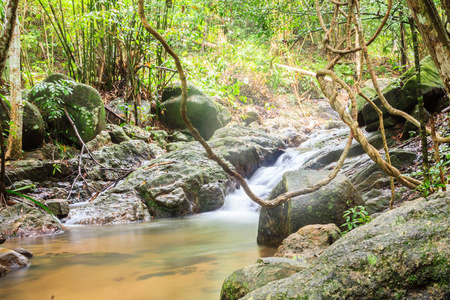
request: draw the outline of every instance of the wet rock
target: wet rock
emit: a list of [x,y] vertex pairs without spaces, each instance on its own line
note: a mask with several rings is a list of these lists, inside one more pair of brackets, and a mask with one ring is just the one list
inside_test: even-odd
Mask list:
[[[351,207],[359,205],[365,205],[359,193],[345,175],[338,174],[331,182],[314,193],[298,196],[279,206],[271,209],[264,207],[261,209],[258,228],[258,244],[272,246],[279,246],[284,239],[301,228],[307,225],[318,224],[326,224],[333,223],[340,227],[344,222],[343,213]],[[274,188],[268,199],[273,199],[282,193],[308,187],[319,182],[328,176],[328,171],[301,170],[303,171],[286,172],[283,177],[282,181]]]
[[251,292],[266,285],[270,282],[275,281],[292,276],[294,274],[306,268],[307,264],[293,260],[282,258],[263,258],[258,260],[256,264],[248,266],[242,269],[237,270],[224,281],[221,292],[221,300],[232,300],[239,299]]
[[68,215],[70,210],[69,207],[69,203],[67,200],[63,199],[49,199],[51,200],[46,200],[45,203],[50,211],[56,216],[59,218],[64,218]]
[[150,216],[146,207],[132,190],[131,192],[125,193],[109,194],[108,197],[102,197],[100,196],[95,200],[81,207],[72,210],[67,218],[66,224],[96,225],[115,224],[126,223],[150,220]]
[[10,270],[7,268],[1,265],[0,266],[0,277],[1,277],[7,274]]
[[8,249],[4,248],[0,248],[0,265],[1,265],[9,269],[17,269],[25,267],[27,267],[31,264],[27,257],[15,251]]
[[[63,80],[74,90],[68,95],[60,95],[59,97],[63,102],[65,107],[71,116],[83,141],[87,142],[95,138],[96,135],[106,128],[106,117],[105,110],[102,99],[97,90],[90,86],[76,82],[71,78],[62,74],[53,74],[44,79],[44,84],[57,84]],[[44,116],[52,128],[58,128],[64,138],[72,142],[79,143],[72,126],[65,116],[60,119],[52,119],[45,115]],[[32,91],[29,95],[29,101],[39,106],[41,105],[41,110],[46,111],[42,106],[42,102],[38,101],[38,97],[46,97],[50,92],[49,87],[37,92]]]
[[301,298],[320,299],[448,299],[450,288],[450,230],[450,192],[432,195],[427,199],[420,199],[407,203],[403,206],[380,215],[369,223],[351,231],[332,245],[316,260],[309,266],[288,278],[272,282],[248,294],[243,299],[297,299]]
[[[140,168],[129,175],[124,182],[113,188],[85,206],[72,211],[69,217],[71,223],[80,224],[101,222],[106,223],[115,223],[117,215],[112,212],[108,213],[111,207],[119,206],[122,198],[127,199],[128,205],[136,207],[145,204],[152,217],[157,218],[173,217],[214,210],[222,206],[226,194],[235,189],[236,183],[214,162],[207,157],[203,147],[196,142],[182,144],[176,151],[165,154],[153,160],[147,165]],[[231,163],[241,174],[249,176],[260,166],[274,161],[281,152],[280,148],[284,147],[282,141],[259,130],[250,129],[242,126],[237,126],[230,129],[223,128],[217,131],[210,144],[215,150]],[[108,218],[102,216],[106,210]],[[114,208],[120,212],[123,208]],[[123,217],[118,221],[125,221]]]
[[[196,87],[189,82],[188,90],[187,115],[194,127],[198,129],[203,138],[207,140],[213,135],[216,130],[224,126],[231,121],[231,115],[227,109],[214,101]],[[162,116],[162,121],[171,129],[183,129],[185,126],[180,114],[181,98],[181,87],[166,88],[163,92],[161,106],[165,112]]]
[[270,135],[258,129],[253,129],[238,125],[233,125],[222,128],[216,131],[210,142],[210,146],[215,149],[228,161],[233,165],[238,173],[245,177],[249,177],[261,166],[273,163],[282,153],[285,148],[284,143],[280,139]]
[[318,224],[316,225],[308,225],[298,230],[297,232],[290,235],[285,239],[283,241],[274,256],[277,257],[285,257],[291,259],[295,257],[298,260],[309,262],[315,259],[332,244],[341,237],[341,230],[334,224],[325,224],[327,225]]
[[48,213],[36,208],[20,203],[8,207],[0,211],[0,233],[7,237],[21,237],[36,236],[48,234],[54,234],[63,232],[62,225]]
[[27,250],[23,248],[19,247],[15,248],[12,250],[28,258],[29,259],[31,259],[33,256],[33,254]]

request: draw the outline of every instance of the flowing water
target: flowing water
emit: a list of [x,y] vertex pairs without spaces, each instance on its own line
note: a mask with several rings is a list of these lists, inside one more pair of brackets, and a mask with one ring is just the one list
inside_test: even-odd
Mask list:
[[[242,190],[237,190],[227,197],[223,208],[217,211],[183,218],[158,220],[142,223],[106,226],[70,226],[63,235],[9,240],[6,244],[7,248],[22,247],[34,253],[31,267],[12,272],[0,280],[0,300],[54,299],[74,300],[87,299],[147,299],[189,300],[210,299],[219,299],[220,289],[224,279],[235,270],[254,263],[259,257],[272,255],[274,250],[256,246],[258,207],[248,199]],[[267,196],[285,172],[297,169],[311,153],[289,149],[273,166],[260,168],[249,180],[250,187],[260,196]]]

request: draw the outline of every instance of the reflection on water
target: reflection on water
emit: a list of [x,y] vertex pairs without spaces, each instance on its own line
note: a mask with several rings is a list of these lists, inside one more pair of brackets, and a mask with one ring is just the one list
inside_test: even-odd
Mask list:
[[[217,211],[184,218],[165,220],[155,220],[144,223],[98,227],[92,226],[71,226],[62,235],[10,240],[5,246],[12,248],[19,246],[29,250],[35,255],[31,267],[10,273],[0,280],[0,299],[8,300],[62,299],[66,300],[103,299],[190,300],[219,299],[220,289],[224,279],[235,270],[254,263],[260,256],[269,256],[274,253],[274,249],[260,248],[256,245],[258,215],[257,208],[242,191],[238,190],[227,197],[224,208]],[[258,196],[266,196],[279,180],[284,172],[297,169],[310,154],[289,150],[273,166],[259,169],[248,182]]]
[[7,247],[22,246],[35,254],[30,268],[13,272],[0,281],[0,289],[1,299],[143,299],[218,299],[223,280],[235,270],[252,263],[262,254],[255,243],[257,226],[254,213],[253,220],[243,218],[241,222],[223,215],[218,217],[208,214],[181,219],[156,221],[145,223],[100,227],[73,227],[62,235],[8,241]]

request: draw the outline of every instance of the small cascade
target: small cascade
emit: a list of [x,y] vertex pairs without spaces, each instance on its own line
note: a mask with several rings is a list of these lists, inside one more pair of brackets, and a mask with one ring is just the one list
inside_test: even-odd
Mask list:
[[[259,168],[247,182],[254,193],[261,198],[267,197],[275,186],[281,181],[283,174],[289,171],[293,171],[299,169],[305,161],[316,152],[309,149],[288,149],[285,153],[279,157],[275,164],[271,166]],[[258,205],[252,201],[245,193],[243,189],[240,188],[227,196],[221,211],[225,212],[242,213],[257,213]]]

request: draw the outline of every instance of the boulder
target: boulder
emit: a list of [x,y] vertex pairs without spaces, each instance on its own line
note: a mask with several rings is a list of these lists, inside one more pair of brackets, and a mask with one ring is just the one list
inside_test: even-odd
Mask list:
[[19,203],[12,206],[8,206],[0,212],[0,233],[7,237],[21,237],[36,236],[50,234],[62,233],[63,231],[61,223],[48,213],[39,208],[34,208],[22,203]]
[[[231,121],[231,115],[227,109],[214,101],[192,84],[189,82],[188,89],[187,115],[194,127],[198,129],[203,138],[207,140],[213,135],[216,130],[224,126]],[[171,129],[183,129],[185,126],[180,114],[181,100],[181,87],[167,88],[163,93],[161,106],[164,112],[160,119]]]
[[33,182],[41,182],[49,178],[63,178],[71,175],[73,171],[72,167],[61,161],[60,161],[29,159],[24,160],[12,161],[10,165],[7,167],[6,174],[10,184],[14,183],[18,181],[29,180]]
[[254,122],[262,123],[261,122],[261,117],[258,111],[255,109],[248,108],[246,112],[241,116],[243,123],[245,123],[247,126]]
[[[289,201],[275,208],[262,208],[260,214],[257,240],[259,245],[275,246],[279,246],[284,239],[301,228],[307,225],[318,224],[326,224],[333,223],[339,226],[345,223],[343,213],[351,207],[364,204],[364,203],[359,193],[345,175],[338,174],[331,182],[314,193],[298,196],[293,198]],[[281,182],[274,188],[269,197],[270,200],[285,192],[290,192],[301,188],[305,188],[317,183],[328,176],[328,171],[301,170],[285,173]]]
[[253,291],[242,298],[255,300],[264,299],[447,299],[450,295],[450,223],[450,192],[433,194],[426,199],[422,198],[405,204],[400,207],[382,214],[367,224],[351,231],[332,245],[316,260],[303,270],[285,279],[274,281],[259,289]]
[[[34,149],[41,146],[44,140],[45,132],[45,126],[44,121],[37,107],[31,103],[23,99],[23,117],[22,140],[22,150],[29,150]],[[2,121],[3,130],[6,132],[9,128],[9,123],[8,125],[9,118],[5,112],[0,108],[0,118]],[[7,101],[6,105],[10,110],[10,105]]]
[[285,239],[283,241],[274,256],[277,257],[284,257],[309,262],[315,259],[332,244],[341,237],[341,230],[334,224],[327,224],[325,225],[318,224],[314,225],[308,225],[300,229],[296,232],[290,235]]
[[[141,140],[128,140],[93,152],[94,158],[95,156],[98,162],[108,168],[105,169],[89,160],[86,165],[92,169],[89,174],[91,179],[102,180],[116,180],[121,174],[111,169],[123,169],[123,173],[134,168],[138,167],[143,163],[154,158],[164,151],[154,144],[148,143]],[[85,155],[87,159],[89,157]]]
[[240,299],[252,291],[264,286],[270,282],[275,281],[292,276],[294,274],[306,268],[307,264],[293,260],[284,258],[264,258],[258,259],[257,263],[238,270],[224,280],[221,292],[221,300],[235,300]]
[[69,203],[67,200],[63,199],[51,199],[49,200],[45,200],[45,203],[50,211],[56,216],[59,218],[64,218],[68,215],[70,210],[69,207]]
[[[96,135],[106,128],[106,118],[104,105],[101,97],[97,90],[90,86],[76,82],[71,78],[62,74],[51,74],[42,83],[47,85],[58,84],[62,79],[73,89],[71,93],[67,95],[57,95],[63,102],[68,112],[72,117],[79,133],[85,143],[95,138]],[[62,136],[68,140],[77,144],[80,144],[76,136],[72,126],[65,116],[56,119],[50,118],[48,114],[44,114],[49,125],[61,132]],[[42,105],[42,101],[37,99],[40,97],[49,97],[50,93],[50,86],[38,91],[35,87],[29,95],[29,101],[36,104],[42,111],[47,111]]]
[[25,267],[27,267],[31,264],[27,257],[13,250],[8,249],[4,248],[0,248],[0,265],[1,265],[9,269],[17,269]]
[[22,255],[28,258],[29,259],[31,259],[33,256],[33,254],[27,250],[23,248],[19,247],[15,248],[12,250],[14,251],[21,254]]
[[[107,223],[117,223],[118,213],[114,214],[114,209],[121,211],[121,201],[127,200],[129,206],[139,207],[144,203],[148,211],[153,218],[161,218],[174,217],[215,210],[223,205],[226,194],[235,189],[236,183],[213,161],[208,159],[202,146],[195,142],[181,144],[178,149],[160,156],[149,163],[130,174],[124,182],[109,190],[87,205],[73,210],[69,216],[69,222],[77,224],[92,224],[100,222]],[[284,145],[280,139],[268,135],[262,131],[251,129],[242,126],[238,126],[233,129],[223,128],[217,131],[210,144],[217,152],[230,162],[233,167],[245,175],[249,175],[259,167],[276,159]],[[103,217],[105,211],[109,211],[111,207],[115,207],[107,219]]]
[[[418,85],[414,67],[412,67],[399,78],[388,85],[382,92],[386,99],[394,108],[402,110],[409,113],[412,111],[417,102],[416,90]],[[426,107],[434,107],[432,111],[438,109],[436,105],[445,95],[445,89],[437,69],[431,57],[429,56],[421,60],[421,83],[424,102]],[[365,125],[369,125],[378,121],[378,114],[367,102],[360,113],[363,116]],[[389,118],[389,115],[378,97],[372,99],[377,106],[382,110],[385,119]],[[365,130],[377,130],[377,126],[371,126]],[[390,124],[389,123],[385,125],[386,129]]]

